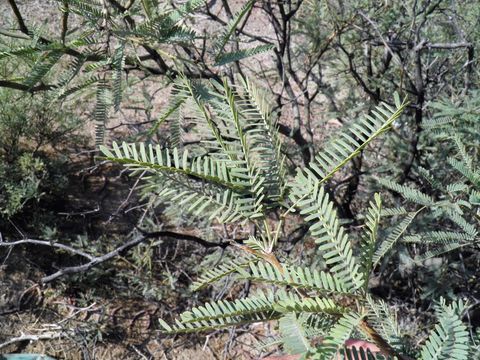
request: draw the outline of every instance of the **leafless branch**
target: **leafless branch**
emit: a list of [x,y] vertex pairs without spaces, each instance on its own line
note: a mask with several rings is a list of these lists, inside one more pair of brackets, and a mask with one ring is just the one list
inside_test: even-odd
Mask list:
[[68,30],[68,23],[69,11],[69,7],[68,2],[64,1],[63,2],[62,4],[63,6],[62,22],[61,39],[63,44],[65,44],[66,35]]
[[469,43],[469,42],[449,43],[431,43],[427,42],[423,44],[423,48],[434,49],[451,49],[468,48],[473,47],[473,44]]
[[36,335],[28,334],[23,334],[20,336],[12,338],[5,342],[0,344],[0,349],[2,349],[10,345],[20,342],[29,341],[31,342],[45,340],[49,340],[62,338],[68,336],[68,333],[62,331],[60,332],[51,332],[43,334]]
[[19,83],[14,82],[6,80],[0,80],[0,87],[9,88],[22,91],[34,93],[35,92],[50,90],[54,88],[54,86],[52,85],[39,84],[39,85],[32,87]]
[[11,241],[13,242],[0,241],[0,247],[7,247],[23,245],[28,244],[32,244],[36,245],[53,247],[59,249],[64,250],[68,252],[85,258],[89,260],[93,260],[94,256],[84,252],[82,250],[76,249],[68,245],[63,244],[56,242],[46,240],[30,239],[21,239],[23,240]]
[[231,243],[227,241],[216,243],[207,241],[194,235],[177,233],[172,231],[159,231],[155,232],[146,232],[111,251],[101,256],[94,256],[83,251],[61,243],[34,239],[26,239],[10,242],[4,241],[0,242],[0,247],[6,247],[30,244],[45,246],[49,246],[67,251],[73,254],[86,258],[88,262],[80,265],[61,268],[56,272],[42,278],[40,282],[44,284],[51,282],[64,275],[85,272],[100,264],[108,261],[124,253],[143,242],[153,238],[163,237],[163,238],[194,242],[206,248],[213,248],[217,247],[224,248],[228,247]]
[[28,34],[28,29],[18,8],[16,4],[15,0],[8,0],[8,1],[17,20],[17,22],[19,26],[19,28],[23,33]]

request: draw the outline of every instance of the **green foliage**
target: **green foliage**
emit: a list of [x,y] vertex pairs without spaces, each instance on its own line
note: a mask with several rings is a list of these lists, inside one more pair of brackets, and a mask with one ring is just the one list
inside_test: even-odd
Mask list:
[[24,81],[24,85],[25,85],[30,89],[44,78],[54,65],[59,61],[63,54],[57,50],[53,50],[51,51],[47,51],[38,58],[36,62],[33,66],[30,72],[26,77]]
[[316,350],[313,358],[320,359],[331,359],[335,357],[339,351],[343,350],[346,341],[353,336],[354,332],[361,324],[363,319],[363,315],[352,313],[347,313],[341,317],[335,325],[331,329],[328,336],[324,341]]
[[215,54],[215,66],[221,66],[229,63],[238,61],[242,59],[266,52],[274,48],[274,46],[270,44],[261,45],[246,49],[237,49],[233,51],[225,51],[225,48],[228,42],[234,37],[236,29],[237,29],[241,21],[251,13],[255,0],[250,0],[235,14],[234,14],[226,26],[225,30],[217,37],[213,45],[213,49]]
[[249,0],[233,17],[230,21],[223,33],[219,38],[214,46],[220,54],[222,52],[226,44],[234,33],[239,23],[246,14],[251,11],[255,0]]
[[23,154],[12,163],[8,164],[4,163],[0,163],[0,187],[1,191],[0,200],[0,208],[2,215],[8,218],[21,211],[24,206],[31,200],[38,200],[42,195],[40,186],[46,175],[46,171],[45,166],[41,159],[37,158],[33,158],[32,154]]
[[[124,165],[139,181],[142,197],[152,209],[169,209],[168,215],[222,227],[227,235],[230,226],[244,235],[216,244],[230,256],[205,270],[192,285],[193,290],[203,290],[217,282],[247,282],[259,291],[237,299],[234,292],[183,312],[173,325],[160,321],[166,333],[191,333],[269,320],[278,325],[280,343],[287,352],[301,354],[303,358],[338,359],[406,358],[402,354],[424,359],[468,359],[479,355],[473,348],[477,337],[462,321],[464,312],[471,310],[455,297],[460,291],[452,287],[437,308],[438,321],[427,340],[413,341],[403,335],[393,310],[413,303],[423,310],[438,289],[445,286],[442,275],[464,280],[468,290],[461,295],[474,298],[476,289],[465,267],[477,266],[480,222],[479,113],[478,92],[471,90],[476,80],[474,53],[478,36],[478,7],[475,2],[413,1],[376,3],[367,1],[245,2],[234,15],[225,1],[220,5],[224,12],[211,12],[216,3],[199,0],[160,2],[156,0],[122,1],[58,0],[63,22],[60,35],[18,20],[18,31],[0,29],[0,59],[6,64],[1,84],[35,96],[2,103],[0,151],[0,212],[7,221],[46,197],[51,188],[62,189],[49,148],[57,135],[71,134],[73,125],[56,112],[53,129],[35,116],[63,106],[84,92],[96,99],[91,112],[96,130],[96,141],[106,159]],[[133,84],[141,84],[148,119],[140,125],[132,123],[140,137],[104,147],[109,116],[118,116]],[[390,304],[369,293],[379,277],[382,288],[385,273],[398,268],[405,285],[404,268],[417,266],[408,286],[428,281],[431,292],[413,289],[413,298]],[[161,75],[161,87],[171,85],[171,101],[154,121],[150,114],[155,105],[144,80]],[[283,115],[280,131],[299,146],[291,152],[280,140],[277,118],[270,105],[273,101],[248,80],[235,78],[234,72],[246,73],[271,87],[276,96],[275,111]],[[252,34],[248,22],[262,12],[268,13],[275,36]],[[156,244],[145,243],[134,249],[134,265],[152,270],[153,249]],[[334,119],[344,127],[317,153],[315,140],[323,135],[323,123]],[[199,10],[223,26],[219,32],[201,34],[195,16]],[[258,71],[241,60],[274,49],[275,58]],[[385,356],[345,346],[348,339],[359,338],[378,345]],[[158,300],[160,292],[134,277],[134,286]],[[411,95],[411,106],[394,95],[394,102],[385,103],[396,90]],[[298,239],[284,235],[300,220],[305,223],[293,232],[308,233]],[[374,140],[393,127],[395,132],[381,144]],[[166,270],[172,290],[179,280]],[[354,157],[351,176],[341,177]],[[294,124],[283,110],[292,105]],[[142,226],[155,227],[159,223],[148,218]],[[364,108],[373,109],[368,116],[357,117]],[[391,196],[375,193],[381,185]],[[69,13],[78,27],[68,27]],[[314,120],[320,104],[323,117]],[[220,78],[226,73],[235,86]],[[305,165],[298,168],[299,152]],[[444,94],[448,100],[431,101]],[[461,97],[453,94],[464,85]],[[356,213],[367,204],[364,216]],[[44,231],[50,239],[56,230]]]
[[237,272],[237,268],[243,268],[248,266],[257,260],[254,258],[247,258],[245,259],[241,258],[239,259],[231,260],[218,265],[214,268],[206,271],[193,283],[191,287],[192,291],[196,291],[200,290],[217,281],[233,273]]
[[[113,144],[112,150],[101,145],[102,152],[108,159],[125,165],[135,174],[147,172],[144,193],[152,193],[198,215],[220,222],[251,221],[260,233],[237,245],[238,251],[244,250],[249,254],[249,258],[232,261],[207,271],[193,287],[200,289],[227,276],[275,286],[277,290],[261,292],[243,299],[214,301],[183,313],[173,326],[161,321],[162,327],[169,333],[185,333],[215,329],[254,322],[278,319],[286,349],[302,351],[320,359],[331,358],[344,348],[345,341],[359,332],[374,341],[378,341],[377,332],[381,331],[386,338],[393,339],[398,336],[395,326],[385,319],[386,310],[383,303],[367,296],[369,275],[379,261],[405,231],[416,214],[411,212],[390,234],[385,241],[378,241],[379,226],[382,213],[381,198],[377,194],[367,213],[361,251],[356,252],[345,228],[341,225],[324,183],[378,136],[386,131],[400,114],[405,105],[397,100],[395,108],[382,105],[370,116],[352,125],[351,129],[332,140],[318,156],[310,168],[299,170],[292,182],[286,182],[283,165],[281,145],[265,99],[250,82],[244,81],[241,87],[232,87],[226,83],[193,81],[181,76],[174,87],[172,103],[160,120],[174,123],[185,120],[179,113],[187,114],[196,125],[188,137],[198,139],[204,146],[199,148],[185,145],[180,137],[175,140],[176,147],[166,148],[151,144]],[[284,219],[297,208],[309,226],[309,231],[318,245],[316,250],[324,260],[325,269],[294,266],[278,261],[275,252],[279,226],[273,233],[268,222],[268,210],[285,206]],[[312,341],[319,330],[326,335],[321,346],[313,346]],[[404,209],[387,211],[387,215],[404,214]],[[304,317],[309,314],[319,321]],[[286,194],[291,202],[285,205]]]
[[300,318],[294,313],[288,313],[279,320],[279,331],[282,336],[282,341],[286,350],[290,353],[295,354],[304,353],[308,352],[311,348],[310,341],[306,333],[305,326],[305,322],[300,315]]
[[224,53],[219,54],[216,58],[215,66],[222,66],[232,62],[236,62],[241,60],[247,58],[260,54],[264,53],[274,48],[272,47],[274,46],[266,44],[268,45],[260,45],[252,48],[244,49],[232,52]]
[[381,259],[388,253],[395,244],[402,236],[405,232],[417,214],[418,213],[410,213],[397,225],[393,228],[390,234],[380,244],[372,256],[372,261],[374,266],[378,264]]
[[373,265],[374,259],[373,259],[375,250],[377,246],[377,237],[380,224],[382,207],[381,197],[378,193],[374,193],[374,202],[370,202],[370,205],[367,211],[364,231],[361,238],[361,243],[360,264],[362,264],[361,270],[364,281],[364,285],[368,287],[368,279]]
[[217,219],[222,222],[263,218],[268,209],[269,203],[282,198],[285,190],[285,180],[281,144],[276,131],[276,125],[270,114],[261,93],[247,80],[242,89],[234,89],[226,83],[207,82],[193,82],[183,77],[177,81],[174,91],[174,110],[169,111],[167,117],[183,110],[178,109],[188,105],[194,106],[191,118],[196,124],[197,129],[193,135],[206,146],[204,155],[191,154],[186,147],[182,147],[180,140],[173,141],[179,146],[171,149],[163,149],[158,145],[133,144],[113,145],[113,153],[102,145],[101,149],[110,160],[121,162],[133,170],[151,172],[152,176],[147,179],[146,191],[156,191],[160,183],[162,188],[157,194],[158,198],[170,201],[180,200],[178,210],[183,209],[198,216],[209,212],[209,220]]
[[349,293],[349,289],[343,281],[337,277],[327,272],[301,267],[291,267],[283,266],[279,268],[267,262],[259,262],[258,264],[252,263],[247,270],[237,268],[240,278],[269,284],[273,284],[292,287],[307,290],[314,290],[323,293],[333,293],[344,294]]
[[[315,161],[310,165],[312,171],[306,171],[307,177],[314,176],[322,183],[328,180],[341,168],[347,164],[350,160],[356,156],[374,139],[389,129],[394,121],[398,119],[405,108],[407,104],[401,102],[397,94],[395,94],[395,109],[384,102],[371,111],[371,115],[367,115],[363,119],[348,126],[346,131],[343,132],[329,143],[319,154],[315,156]],[[301,186],[304,180],[299,177],[299,185]]]
[[[291,193],[291,201],[301,209],[300,213],[306,216],[305,221],[312,221],[312,225],[309,230],[314,237],[327,264],[332,266],[330,270],[332,274],[336,275],[347,289],[357,289],[361,287],[363,283],[359,267],[353,256],[352,246],[347,234],[342,226],[340,226],[333,203],[325,192],[324,187],[319,187],[319,181],[315,180],[306,186],[307,179],[301,179],[298,175],[296,179],[297,185]],[[303,183],[303,187],[298,186],[299,183]]]
[[51,106],[45,97],[19,97],[13,102],[13,91],[2,89],[0,93],[0,144],[0,213],[2,218],[8,219],[21,212],[24,208],[52,192],[51,188],[60,191],[65,184],[65,179],[61,171],[62,160],[45,154],[51,146],[57,146],[62,143],[64,135],[73,133],[81,122],[66,109],[59,113],[56,108]]
[[[332,359],[342,352],[346,358],[367,358],[375,359],[399,357],[404,348],[396,320],[384,302],[368,295],[369,275],[401,238],[412,243],[419,235],[405,233],[424,207],[445,207],[445,203],[417,190],[385,180],[381,182],[423,207],[419,210],[410,212],[403,208],[383,209],[381,197],[376,194],[367,211],[359,251],[355,250],[346,228],[340,223],[334,203],[324,185],[339,170],[372,141],[389,128],[405,106],[397,100],[397,108],[383,107],[331,141],[308,168],[297,170],[297,177],[286,183],[282,162],[282,149],[264,97],[246,80],[241,87],[234,88],[225,83],[194,82],[183,77],[176,82],[172,103],[160,120],[175,123],[186,120],[179,113],[188,114],[196,124],[195,130],[188,134],[200,140],[206,146],[189,150],[180,137],[173,141],[177,146],[171,149],[151,144],[113,144],[113,150],[100,147],[108,159],[125,165],[136,174],[146,171],[153,175],[146,177],[146,192],[156,189],[157,195],[172,194],[170,199],[198,215],[210,213],[209,219],[223,222],[252,221],[260,234],[237,245],[238,249],[248,252],[249,258],[228,262],[206,272],[193,286],[200,289],[227,276],[240,280],[273,285],[274,289],[241,299],[214,301],[183,313],[173,326],[161,321],[162,326],[167,333],[185,333],[210,330],[262,321],[278,320],[281,341],[285,350],[318,359]],[[272,232],[267,222],[268,210],[276,207],[285,207],[284,220],[297,209],[307,223],[311,235],[317,244],[316,250],[324,261],[324,269],[290,265],[277,259],[274,249],[279,230]],[[421,353],[424,359],[433,359],[445,350],[459,358],[466,359],[463,350],[465,326],[454,320],[436,327]],[[463,217],[449,207],[445,214],[467,234],[453,236],[447,232],[430,233],[443,241],[477,235],[475,231]],[[384,354],[373,354],[362,349],[345,348],[345,341],[358,335],[379,345]],[[223,204],[178,189],[186,183],[193,190],[193,183],[201,183],[201,189],[219,189],[215,199],[231,199]],[[382,216],[391,217],[403,216],[402,220],[391,229],[383,240],[379,239]],[[321,334],[325,337],[321,345],[314,345],[314,340]],[[465,165],[471,164],[465,151],[461,151]],[[453,191],[465,191],[464,187],[457,186]],[[291,202],[285,204],[287,195]],[[194,211],[201,204],[201,211]]]
[[109,87],[107,83],[103,81],[99,81],[97,84],[96,99],[95,114],[94,114],[96,129],[96,143],[99,144],[103,143],[104,138],[105,124],[108,117],[108,112],[110,105],[109,92]]
[[230,326],[236,321],[240,321],[241,323],[256,322],[263,318],[267,319],[277,319],[281,317],[285,314],[300,313],[308,313],[334,315],[340,315],[346,312],[348,309],[338,305],[331,299],[318,297],[305,299],[300,298],[297,294],[281,291],[274,293],[270,291],[268,292],[261,292],[247,298],[230,301],[221,300],[214,302],[207,303],[203,306],[195,307],[190,310],[185,312],[180,315],[180,320],[172,327],[163,322],[161,323],[169,333],[174,333],[191,332],[197,330],[203,330],[214,329],[219,327]]
[[[0,58],[21,66],[15,75],[6,77],[14,83],[21,77],[21,81],[15,88],[26,91],[47,91],[52,98],[64,100],[82,92],[96,93],[96,106],[92,115],[96,128],[96,142],[101,145],[104,140],[105,125],[111,115],[120,109],[123,99],[123,94],[130,84],[139,80],[128,81],[127,74],[130,70],[140,70],[152,75],[165,75],[170,82],[178,75],[176,67],[184,58],[174,51],[157,50],[168,45],[174,49],[185,49],[189,46],[194,46],[194,41],[201,37],[190,24],[189,19],[201,8],[205,6],[205,0],[190,0],[178,6],[168,6],[152,0],[132,2],[127,9],[119,2],[109,2],[74,0],[57,0],[66,22],[62,26],[68,26],[68,14],[75,14],[82,26],[62,29],[62,37],[33,27],[27,32],[0,32]],[[216,64],[222,65],[268,51],[273,47],[263,45],[231,52],[225,50],[226,45],[231,41],[241,20],[251,11],[254,0],[247,3],[231,20],[209,48],[204,50],[213,51]],[[160,69],[153,68],[149,62],[155,63]],[[136,73],[129,76],[136,79]]]
[[405,186],[400,185],[386,179],[379,179],[380,184],[393,190],[401,194],[405,198],[420,205],[428,206],[434,204],[434,200],[428,195],[423,193],[416,189]]
[[[384,179],[378,179],[381,184],[398,193],[406,200],[412,203],[425,206],[426,210],[422,211],[422,216],[417,218],[415,226],[420,229],[403,238],[405,242],[423,245],[426,249],[424,253],[416,256],[415,261],[420,264],[426,260],[466,246],[470,247],[478,245],[480,224],[478,216],[478,205],[475,200],[480,185],[479,181],[480,171],[477,165],[480,161],[478,150],[480,143],[480,129],[472,121],[478,114],[478,101],[475,92],[470,96],[464,98],[460,108],[460,104],[447,101],[434,103],[431,105],[437,112],[424,122],[425,142],[438,142],[442,144],[444,150],[439,153],[440,159],[436,159],[430,171],[421,166],[416,169],[420,178],[424,179],[429,186],[425,188],[431,195],[411,185],[400,185],[390,180]],[[433,161],[426,152],[425,158]]]
[[464,304],[460,301],[447,305],[442,298],[438,310],[438,322],[435,327],[431,332],[427,341],[421,351],[421,360],[434,359],[453,359],[457,360],[469,358],[469,334],[466,327],[462,322],[461,316],[464,309]]

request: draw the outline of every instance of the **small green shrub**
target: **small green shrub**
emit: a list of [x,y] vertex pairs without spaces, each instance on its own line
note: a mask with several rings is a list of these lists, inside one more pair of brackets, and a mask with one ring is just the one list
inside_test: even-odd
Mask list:
[[43,96],[31,96],[5,89],[0,89],[0,152],[0,213],[2,217],[9,218],[22,211],[27,205],[39,200],[45,195],[53,193],[60,193],[66,184],[66,175],[63,171],[66,160],[62,155],[62,147],[66,147],[67,139],[72,143],[76,140],[74,133],[81,123],[80,119],[69,111],[66,107],[56,103],[52,104],[49,99]]

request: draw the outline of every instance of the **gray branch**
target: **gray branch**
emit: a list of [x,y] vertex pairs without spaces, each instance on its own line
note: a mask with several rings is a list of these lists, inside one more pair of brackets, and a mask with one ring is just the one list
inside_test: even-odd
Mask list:
[[73,254],[81,256],[86,258],[89,260],[93,260],[94,256],[91,255],[80,250],[67,245],[56,242],[44,240],[30,239],[24,239],[16,241],[10,242],[1,241],[1,236],[0,239],[0,247],[12,246],[16,246],[26,244],[33,244],[37,245],[54,247],[60,249],[64,250]]
[[51,282],[64,275],[85,272],[100,264],[108,261],[118,256],[145,241],[152,238],[165,237],[177,240],[182,240],[194,242],[208,248],[218,247],[225,248],[232,244],[227,241],[216,243],[207,241],[198,237],[192,235],[176,233],[171,231],[158,231],[143,234],[133,239],[111,251],[101,256],[94,256],[83,251],[61,243],[45,240],[29,239],[25,239],[9,242],[3,241],[0,235],[0,247],[15,246],[29,244],[54,247],[85,258],[90,261],[80,265],[62,268],[54,273],[44,277],[40,280],[43,284]]

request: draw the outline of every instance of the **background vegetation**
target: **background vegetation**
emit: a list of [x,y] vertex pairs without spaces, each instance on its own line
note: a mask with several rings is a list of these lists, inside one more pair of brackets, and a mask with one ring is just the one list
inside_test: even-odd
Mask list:
[[[337,1],[329,0],[255,1],[55,0],[43,2],[8,0],[0,4],[0,226],[0,352],[42,352],[60,359],[243,359],[258,359],[278,352],[329,359],[344,349],[351,358],[366,356],[344,347],[346,339],[359,338],[374,344],[387,356],[421,359],[479,359],[479,319],[480,135],[477,62],[480,8],[475,0]],[[307,271],[333,277],[319,282]],[[210,331],[191,334],[191,328]]]

